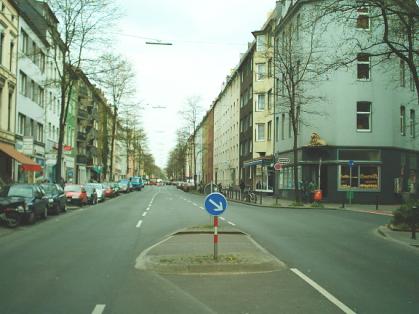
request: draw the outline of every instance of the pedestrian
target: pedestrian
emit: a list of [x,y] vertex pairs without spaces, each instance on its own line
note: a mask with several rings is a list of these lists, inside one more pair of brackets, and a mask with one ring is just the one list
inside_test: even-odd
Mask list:
[[308,184],[308,187],[307,187],[309,195],[310,195],[310,202],[314,202],[314,192],[316,188],[316,187],[315,183],[311,180]]

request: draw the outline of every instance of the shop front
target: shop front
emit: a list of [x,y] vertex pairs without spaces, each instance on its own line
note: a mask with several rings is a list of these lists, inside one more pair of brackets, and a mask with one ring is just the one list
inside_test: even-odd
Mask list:
[[273,167],[273,156],[263,157],[244,162],[243,165],[245,169],[247,168],[250,175],[249,177],[252,179],[252,189],[259,192],[270,193],[274,193],[274,181],[275,175]]

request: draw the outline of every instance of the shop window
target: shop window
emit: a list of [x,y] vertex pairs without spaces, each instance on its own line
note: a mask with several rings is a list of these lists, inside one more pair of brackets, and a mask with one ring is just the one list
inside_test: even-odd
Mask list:
[[410,110],[410,123],[409,121],[410,127],[410,137],[414,138],[415,136],[415,110]]
[[351,188],[357,190],[379,190],[380,186],[380,167],[373,165],[356,165],[352,167],[352,174],[349,165],[341,165],[340,168],[339,185],[339,189],[347,189]]
[[366,132],[370,132],[371,130],[371,103],[369,102],[357,102],[357,131]]

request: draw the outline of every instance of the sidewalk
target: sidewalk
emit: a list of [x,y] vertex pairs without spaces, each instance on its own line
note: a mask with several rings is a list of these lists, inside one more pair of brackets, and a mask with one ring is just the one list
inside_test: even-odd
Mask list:
[[[392,216],[393,211],[400,207],[400,204],[390,205],[378,205],[378,209],[376,209],[376,204],[345,204],[344,208],[342,207],[342,203],[328,203],[324,202],[320,208],[327,209],[335,210],[340,209],[363,212],[374,214],[379,214],[388,216]],[[228,198],[229,201],[247,204],[255,206],[266,207],[296,208],[315,208],[311,204],[307,203],[302,206],[294,206],[294,201],[285,199],[278,198],[271,196],[262,195],[262,202],[258,193],[256,202],[250,202],[240,201],[235,199],[236,195],[234,193],[232,198]]]
[[417,233],[417,240],[411,239],[411,232],[405,231],[401,231],[393,230],[387,226],[380,226],[377,230],[380,235],[388,239],[398,243],[414,247],[419,248],[419,230]]

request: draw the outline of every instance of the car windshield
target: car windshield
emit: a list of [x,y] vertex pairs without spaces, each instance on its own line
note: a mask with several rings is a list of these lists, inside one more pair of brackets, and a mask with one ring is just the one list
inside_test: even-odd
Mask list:
[[94,191],[95,187],[91,185],[86,185],[85,188],[86,192],[90,194],[91,193]]
[[33,190],[32,186],[28,185],[13,185],[15,186],[6,187],[4,190],[3,196],[8,196],[27,197],[32,197],[33,195]]
[[81,186],[79,185],[66,185],[64,189],[65,192],[81,192]]

